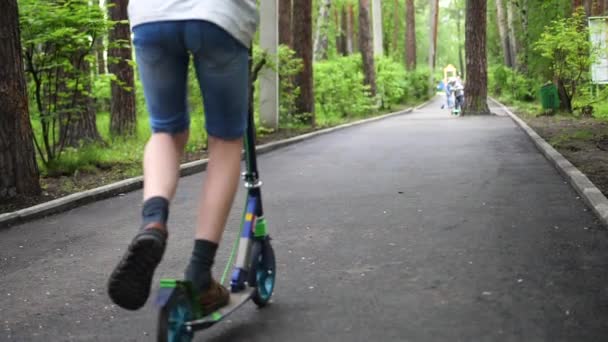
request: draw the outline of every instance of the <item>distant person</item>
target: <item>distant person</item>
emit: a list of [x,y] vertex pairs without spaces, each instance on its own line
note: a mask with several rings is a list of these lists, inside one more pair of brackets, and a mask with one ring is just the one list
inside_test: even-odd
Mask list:
[[445,85],[444,89],[445,91],[446,99],[446,103],[441,106],[441,109],[444,109],[447,103],[448,110],[449,109],[452,107],[452,100],[451,102],[452,94],[452,86],[450,81],[448,81]]

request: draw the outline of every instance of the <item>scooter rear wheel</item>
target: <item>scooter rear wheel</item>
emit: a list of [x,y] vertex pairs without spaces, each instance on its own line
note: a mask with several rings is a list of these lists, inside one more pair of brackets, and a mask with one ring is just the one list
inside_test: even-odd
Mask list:
[[163,306],[159,312],[157,330],[157,342],[191,342],[194,334],[188,330],[185,323],[192,320],[192,310],[190,300],[184,290],[175,289],[176,290],[172,297],[165,306]]

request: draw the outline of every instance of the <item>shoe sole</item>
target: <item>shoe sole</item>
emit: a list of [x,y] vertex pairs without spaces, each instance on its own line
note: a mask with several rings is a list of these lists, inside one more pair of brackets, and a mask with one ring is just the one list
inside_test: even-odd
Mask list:
[[154,272],[161,260],[165,249],[165,239],[160,232],[150,231],[144,231],[139,234],[129,246],[125,254],[111,275],[108,284],[108,293],[113,302],[123,308],[129,310],[136,310],[144,306],[149,296]]

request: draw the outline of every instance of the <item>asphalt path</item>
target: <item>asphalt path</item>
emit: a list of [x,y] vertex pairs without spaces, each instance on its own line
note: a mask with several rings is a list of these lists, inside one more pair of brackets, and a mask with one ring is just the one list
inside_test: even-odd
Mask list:
[[[508,116],[454,118],[437,101],[413,113],[331,133],[259,156],[266,213],[277,257],[277,285],[272,304],[260,311],[251,303],[213,328],[196,335],[195,341],[604,341],[608,339],[608,234],[573,190]],[[139,312],[128,312],[112,305],[105,291],[106,279],[140,224],[140,191],[83,206],[64,213],[0,231],[0,341],[155,341],[156,311],[151,301]],[[170,242],[156,277],[181,277],[190,253],[198,192],[205,173],[182,178],[170,215]],[[245,194],[240,190],[225,236],[227,243],[235,239]],[[229,243],[221,246],[217,263],[223,265],[228,257]]]

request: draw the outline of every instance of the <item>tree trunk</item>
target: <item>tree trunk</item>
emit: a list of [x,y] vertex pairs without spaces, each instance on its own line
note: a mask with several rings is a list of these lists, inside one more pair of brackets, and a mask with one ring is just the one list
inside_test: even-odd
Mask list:
[[279,0],[279,43],[291,47],[293,46],[292,41],[292,0]]
[[372,14],[372,22],[373,40],[372,38],[373,46],[373,52],[374,56],[384,56],[384,46],[383,29],[383,25],[382,8],[380,0],[371,0],[373,5]]
[[512,68],[514,66],[511,53],[509,31],[507,24],[507,17],[504,5],[504,0],[496,0],[497,16],[497,22],[502,49],[504,58],[504,62],[505,66]]
[[335,6],[333,10],[334,16],[334,24],[336,29],[335,40],[336,47],[336,51],[338,55],[343,55],[342,44],[343,46],[342,40],[343,42],[343,35],[341,31],[341,26],[340,17],[341,13],[339,9]]
[[431,0],[430,22],[429,45],[429,66],[430,70],[429,81],[430,86],[429,89],[429,95],[431,96],[435,91],[435,86],[434,82],[436,63],[436,51],[437,43],[438,23],[439,0]]
[[592,1],[593,0],[584,0],[584,5],[583,3],[585,10],[585,14],[586,12],[587,17],[591,16],[592,12],[592,6],[593,8]]
[[558,95],[560,102],[560,108],[565,111],[569,113],[573,113],[572,104],[572,99],[568,92],[566,88],[563,80],[559,79],[557,81],[557,85]]
[[506,0],[507,2],[508,39],[509,43],[509,53],[511,60],[511,66],[515,68],[518,64],[517,57],[519,53],[519,46],[516,33],[515,26],[515,14],[513,0]]
[[487,103],[487,67],[486,44],[486,29],[487,25],[486,10],[486,2],[477,0],[466,0],[466,24],[465,22],[466,37],[465,41],[466,47],[466,76],[465,99],[463,110],[463,115],[477,115],[490,113]]
[[[520,49],[523,51],[522,61],[517,65],[518,69],[522,72],[527,73],[527,67],[528,63],[530,46],[529,41],[530,43],[528,28],[528,0],[506,0],[514,3],[515,5],[519,7],[520,13],[521,25],[523,40],[522,42],[523,48]],[[508,24],[512,27],[514,27],[514,23]]]
[[393,56],[397,56],[399,51],[398,48],[400,28],[400,20],[399,0],[394,0],[393,7],[393,34],[391,47],[392,51],[391,52]]
[[376,89],[375,72],[372,39],[370,31],[370,15],[369,0],[359,0],[359,45],[362,56],[364,75],[364,83],[370,87],[370,92],[372,96],[376,96]]
[[459,67],[460,67],[459,71],[461,75],[464,75],[465,73],[464,59],[463,56],[464,55],[463,50],[463,44],[461,39],[462,35],[462,13],[460,7],[459,9],[458,7],[456,16],[457,22],[458,47]]
[[296,101],[297,112],[302,114],[307,113],[305,123],[315,126],[315,112],[313,74],[313,60],[312,37],[312,0],[293,0],[294,7],[293,24],[293,45],[297,57],[302,59],[303,63],[303,68],[296,77],[296,85],[300,87],[300,93]]
[[348,10],[347,12],[348,16],[347,23],[347,52],[349,55],[354,53],[355,49],[354,28],[354,11],[352,3],[347,5]]
[[[109,33],[109,37],[110,47],[107,54],[114,60],[108,66],[109,72],[116,76],[117,81],[112,81],[111,88],[111,107],[110,114],[111,118],[110,127],[110,131],[112,135],[131,135],[135,133],[136,127],[135,92],[133,67],[130,63],[132,58],[131,39],[131,35],[129,24],[125,23],[116,23]],[[113,21],[125,21],[128,19],[127,10],[127,0],[110,0],[109,3],[115,6],[109,6],[109,19]]]
[[[349,42],[348,33],[349,28],[348,21],[348,13],[346,7],[342,5],[341,14],[341,23],[340,28],[341,26],[340,35],[341,39],[340,40],[341,44],[340,45],[340,52],[344,57],[350,54],[352,50],[352,42]],[[348,48],[350,43],[350,49]]]
[[415,7],[414,0],[407,0],[406,9],[406,66],[408,70],[416,70],[416,61],[417,57],[416,50],[416,40]]
[[78,146],[82,143],[89,143],[99,141],[103,141],[98,131],[96,123],[96,112],[94,103],[94,99],[90,96],[91,88],[91,68],[89,62],[83,59],[76,58],[73,62],[76,69],[80,69],[80,75],[75,77],[79,83],[83,85],[83,91],[75,90],[73,106],[66,109],[74,110],[63,124],[68,124],[61,131],[62,136],[60,140],[65,146]]
[[100,75],[105,75],[106,73],[106,66],[105,57],[104,55],[105,49],[102,36],[96,38],[95,45],[96,56],[97,62],[97,73]]
[[331,0],[321,0],[319,11],[319,16],[317,20],[317,25],[314,44],[314,60],[318,60],[327,59],[328,39],[328,29],[330,20]]
[[33,134],[29,116],[29,112],[20,38],[18,6],[16,0],[5,0],[0,2],[0,201],[13,198],[19,195],[35,195],[40,193],[39,176],[32,139]]

